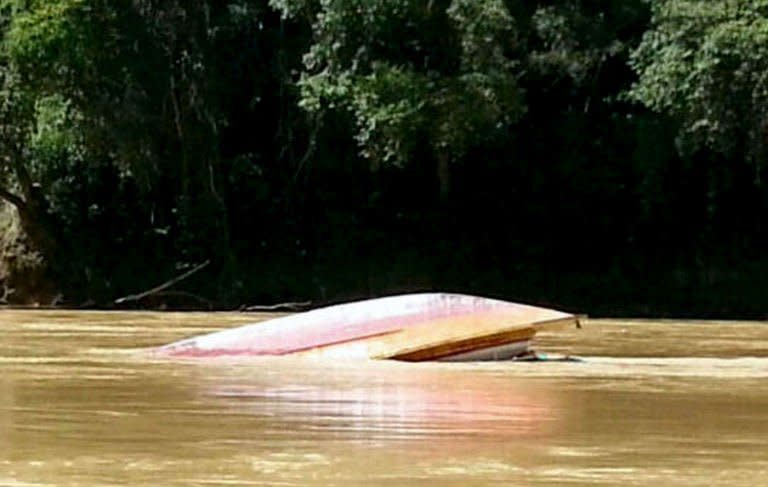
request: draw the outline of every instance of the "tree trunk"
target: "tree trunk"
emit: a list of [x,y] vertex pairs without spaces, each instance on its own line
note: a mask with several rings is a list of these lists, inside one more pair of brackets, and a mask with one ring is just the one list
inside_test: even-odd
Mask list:
[[450,162],[448,156],[440,153],[437,158],[437,178],[439,186],[439,197],[441,202],[446,201],[450,192],[451,185]]
[[17,195],[4,188],[0,188],[0,198],[10,203],[16,208],[21,226],[31,244],[43,257],[48,266],[55,266],[58,250],[58,244],[54,236],[53,227],[47,211],[47,202],[39,186],[34,183],[26,167],[21,160],[20,151],[16,150],[10,161],[20,188],[22,195]]

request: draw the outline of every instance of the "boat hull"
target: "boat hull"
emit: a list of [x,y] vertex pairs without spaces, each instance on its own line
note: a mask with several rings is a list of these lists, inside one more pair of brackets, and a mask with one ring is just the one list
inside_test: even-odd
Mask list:
[[574,315],[552,310],[485,298],[455,294],[428,293],[374,299],[323,308],[179,341],[154,350],[155,354],[162,356],[194,358],[238,356],[283,355],[318,356],[353,359],[364,358],[412,361],[450,360],[481,360],[504,359],[525,353],[536,332],[546,328],[576,324]]

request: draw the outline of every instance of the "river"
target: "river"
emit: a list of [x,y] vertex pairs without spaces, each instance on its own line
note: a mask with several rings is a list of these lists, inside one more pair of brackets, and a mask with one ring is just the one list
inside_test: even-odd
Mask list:
[[0,311],[0,486],[229,486],[252,485],[301,486],[472,486],[687,485],[761,485],[768,480],[768,325],[762,323],[589,320],[583,328],[548,333],[536,338],[537,351],[578,355],[580,362],[410,364],[382,362],[327,362],[306,359],[278,358],[231,361],[174,361],[150,359],[136,349],[163,344],[180,338],[270,317],[264,314],[25,311]]

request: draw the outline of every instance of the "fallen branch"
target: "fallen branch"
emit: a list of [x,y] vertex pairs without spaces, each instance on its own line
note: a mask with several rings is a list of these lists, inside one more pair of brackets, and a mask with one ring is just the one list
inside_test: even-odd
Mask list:
[[159,293],[184,280],[208,266],[211,260],[207,260],[186,272],[160,285],[138,294],[131,295],[119,298],[114,301],[115,304],[120,304],[138,301],[152,295]]
[[310,301],[305,301],[303,302],[291,302],[279,303],[271,305],[254,305],[245,307],[240,310],[246,312],[257,311],[279,311],[283,310],[288,311],[297,311],[311,305],[313,303]]

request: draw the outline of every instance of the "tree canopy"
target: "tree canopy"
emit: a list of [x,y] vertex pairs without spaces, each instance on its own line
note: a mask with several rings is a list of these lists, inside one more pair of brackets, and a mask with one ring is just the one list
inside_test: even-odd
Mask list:
[[[544,0],[200,0],[0,0],[0,198],[7,203],[0,215],[4,235],[0,239],[0,281],[22,301],[63,296],[65,303],[113,303],[115,297],[144,289],[208,260],[213,264],[189,280],[177,298],[224,307],[294,297],[329,300],[345,296],[430,288],[453,289],[580,307],[584,302],[627,310],[686,310],[689,306],[679,289],[699,289],[706,313],[754,305],[748,293],[734,306],[718,288],[736,289],[763,275],[768,195],[765,190],[768,2],[761,0]],[[46,275],[45,293],[35,294],[24,261],[41,263],[35,275]]]
[[757,0],[726,1],[668,0],[654,2],[652,25],[633,54],[631,62],[640,77],[630,90],[631,96],[652,109],[675,117],[680,123],[680,150],[690,152],[704,146],[730,157],[746,157],[755,164],[755,178],[760,179],[765,164],[768,127],[768,2]]

